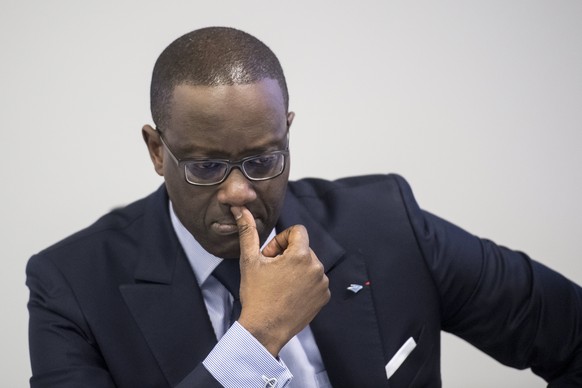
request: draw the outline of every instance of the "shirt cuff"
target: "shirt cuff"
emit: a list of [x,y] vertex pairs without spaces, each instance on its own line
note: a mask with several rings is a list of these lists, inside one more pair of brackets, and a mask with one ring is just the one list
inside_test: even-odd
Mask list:
[[260,342],[242,326],[236,321],[220,340],[202,363],[205,367],[220,384],[227,388],[254,387],[280,388],[287,387],[293,376],[282,360],[278,360],[272,356]]

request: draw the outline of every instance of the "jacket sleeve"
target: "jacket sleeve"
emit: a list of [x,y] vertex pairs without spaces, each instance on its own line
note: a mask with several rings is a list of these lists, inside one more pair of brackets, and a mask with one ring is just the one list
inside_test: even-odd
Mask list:
[[[72,290],[58,268],[47,258],[40,256],[33,256],[26,267],[27,279],[26,283],[30,290],[28,307],[29,311],[29,342],[31,363],[33,375],[30,381],[31,388],[75,388],[79,387],[110,388],[117,387],[97,343]],[[217,388],[222,386],[211,376],[201,362],[177,387],[184,388]],[[136,381],[137,386],[141,384]]]
[[215,378],[209,373],[207,369],[200,365],[184,378],[175,388],[202,388],[206,387],[211,388],[220,388],[223,386],[217,382]]
[[511,250],[484,239],[480,239],[433,215],[419,209],[406,182],[400,178],[399,183],[410,221],[426,262],[440,295],[442,314],[442,328],[466,340],[505,365],[522,369],[531,367],[532,371],[549,382],[549,387],[582,387],[582,289],[558,273],[531,259],[524,253]]
[[111,387],[115,386],[107,369],[75,298],[62,275],[48,260],[40,260],[40,256],[33,256],[27,266],[27,279],[26,283],[30,290],[29,307],[29,347],[33,376],[30,382],[32,388],[59,387]]

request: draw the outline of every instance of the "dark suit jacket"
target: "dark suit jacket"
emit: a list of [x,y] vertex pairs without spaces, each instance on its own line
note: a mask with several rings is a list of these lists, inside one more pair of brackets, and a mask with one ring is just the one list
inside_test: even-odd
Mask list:
[[[310,179],[290,183],[278,231],[296,223],[306,225],[312,248],[323,263],[330,282],[331,300],[310,323],[333,387],[440,387],[440,330],[453,332],[507,365],[522,368],[529,367],[558,386],[581,386],[582,293],[576,285],[523,255],[478,238],[418,208],[406,182],[396,175],[350,178],[333,182]],[[163,186],[157,192],[122,209],[115,210],[88,228],[32,257],[27,268],[27,284],[30,289],[30,345],[34,387],[211,387],[219,385],[200,363],[217,342],[194,275],[174,233],[169,219],[167,194]],[[383,367],[410,336],[419,344],[388,381]],[[357,294],[346,289],[351,283],[368,284]]]

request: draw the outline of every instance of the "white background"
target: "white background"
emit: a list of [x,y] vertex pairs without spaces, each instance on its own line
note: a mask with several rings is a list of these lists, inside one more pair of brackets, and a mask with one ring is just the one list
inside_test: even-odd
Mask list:
[[[0,258],[2,262],[0,337],[0,386],[25,388],[30,372],[27,350],[25,264],[30,255],[86,225],[111,208],[128,203],[154,190],[162,182],[152,169],[140,133],[141,125],[151,122],[148,97],[150,73],[155,60],[165,45],[189,30],[210,25],[226,25],[241,28],[259,37],[278,54],[288,77],[292,109],[298,114],[292,128],[293,178],[312,176],[331,178],[355,174],[397,172],[409,179],[421,206],[481,236],[523,251],[582,283],[579,247],[582,234],[582,2],[578,0],[398,1],[136,1],[0,1],[0,91],[1,123]],[[445,387],[543,387],[545,383],[530,373],[507,369],[454,337],[443,336],[443,381]]]

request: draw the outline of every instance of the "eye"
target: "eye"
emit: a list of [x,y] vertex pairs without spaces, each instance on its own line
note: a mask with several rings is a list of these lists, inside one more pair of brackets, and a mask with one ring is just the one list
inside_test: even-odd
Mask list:
[[201,161],[197,162],[191,162],[189,166],[191,170],[207,171],[211,170],[220,169],[223,164],[223,163],[212,161]]
[[186,170],[188,175],[194,180],[201,181],[212,180],[217,178],[224,174],[226,167],[225,163],[218,161],[208,160],[203,161],[191,161],[186,164]]
[[249,167],[260,168],[268,168],[272,166],[277,163],[279,156],[275,154],[271,154],[273,155],[262,155],[258,157],[251,159],[248,160],[247,163]]

